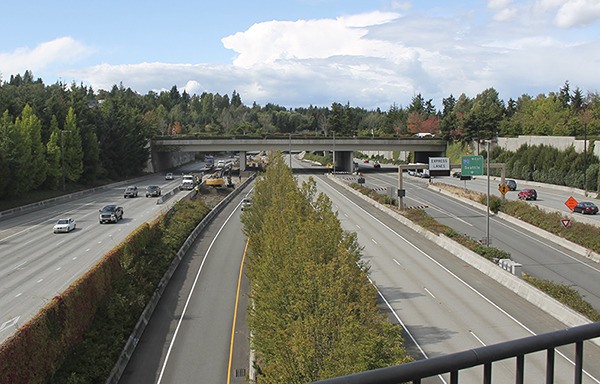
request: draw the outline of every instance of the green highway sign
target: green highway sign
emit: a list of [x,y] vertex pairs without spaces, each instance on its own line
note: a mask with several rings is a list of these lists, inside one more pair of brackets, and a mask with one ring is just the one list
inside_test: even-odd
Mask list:
[[461,162],[461,174],[465,176],[479,176],[483,175],[483,156],[463,156]]

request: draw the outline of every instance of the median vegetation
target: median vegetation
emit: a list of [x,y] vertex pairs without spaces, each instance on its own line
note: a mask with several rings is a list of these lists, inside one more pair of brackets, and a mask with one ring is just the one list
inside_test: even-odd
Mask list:
[[326,195],[316,193],[316,184],[311,180],[300,188],[279,154],[274,158],[265,174],[258,179],[252,198],[254,204],[243,212],[242,220],[249,243],[248,275],[250,279],[252,304],[249,310],[248,321],[252,333],[251,344],[256,353],[256,364],[259,383],[303,383],[397,364],[411,360],[404,352],[400,326],[390,323],[377,306],[377,292],[368,279],[368,267],[361,262],[361,249],[354,234],[343,231]]
[[[600,228],[578,222],[571,222],[570,228],[565,228],[559,223],[562,216],[558,213],[548,213],[530,204],[520,201],[504,201],[494,196],[490,201],[490,207],[495,212],[501,211],[550,232],[597,252],[600,248]],[[422,227],[436,234],[443,234],[474,252],[491,261],[511,258],[510,253],[494,247],[485,246],[469,237],[460,234],[453,229],[438,222],[421,209],[414,209],[401,212],[405,217]],[[596,310],[574,289],[566,285],[535,278],[527,274],[523,274],[523,279],[529,283],[565,305],[594,321],[600,321],[600,312]],[[370,189],[353,182],[351,187],[392,209],[397,209],[394,200],[390,204],[387,196],[381,195]],[[441,187],[485,205],[486,196],[473,191],[468,191],[446,184],[436,183],[436,186]]]
[[185,239],[210,210],[201,200],[180,201],[172,211],[153,222],[142,225],[61,294],[57,296],[31,320],[20,328],[16,335],[1,345],[0,352],[0,383],[98,383],[106,380],[142,312]]

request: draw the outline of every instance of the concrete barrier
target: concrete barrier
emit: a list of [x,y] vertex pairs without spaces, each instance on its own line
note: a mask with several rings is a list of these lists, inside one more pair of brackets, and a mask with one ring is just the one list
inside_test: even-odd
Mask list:
[[[361,199],[373,205],[405,225],[448,251],[513,292],[568,326],[572,327],[590,323],[589,319],[561,303],[552,297],[490,261],[460,244],[443,235],[437,235],[419,226],[395,211],[367,197],[331,175],[326,175],[332,180]],[[594,339],[593,342],[600,346],[600,340]],[[464,203],[479,204],[469,200]]]
[[[241,190],[254,180],[257,174],[253,174],[237,188],[230,193],[208,213],[206,217],[200,222],[186,239],[167,270],[161,279],[153,295],[143,311],[107,380],[105,384],[117,384],[119,381],[151,317],[171,278],[194,242],[206,227],[214,218],[219,213],[230,203],[233,198],[239,194]],[[191,190],[186,197],[190,197],[195,191]]]

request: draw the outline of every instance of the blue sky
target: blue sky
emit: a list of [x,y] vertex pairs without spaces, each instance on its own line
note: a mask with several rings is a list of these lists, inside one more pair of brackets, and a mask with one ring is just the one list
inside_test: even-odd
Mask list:
[[174,84],[181,91],[199,94],[205,92],[230,94],[236,89],[245,104],[270,102],[288,107],[329,106],[334,102],[371,109],[380,108],[386,110],[393,104],[405,106],[419,93],[441,110],[443,98],[464,93],[471,98],[493,86],[503,100],[556,91],[568,80],[572,88],[579,87],[584,93],[600,91],[600,0],[540,0],[438,1],[366,0],[212,1],[173,0],[168,2],[115,0],[96,2],[56,0],[31,0],[26,2],[7,0],[2,3],[2,22],[0,26],[0,75],[3,82],[12,75],[30,70],[48,85],[56,82],[86,84],[99,91],[120,83],[142,94],[152,91],[169,90]]

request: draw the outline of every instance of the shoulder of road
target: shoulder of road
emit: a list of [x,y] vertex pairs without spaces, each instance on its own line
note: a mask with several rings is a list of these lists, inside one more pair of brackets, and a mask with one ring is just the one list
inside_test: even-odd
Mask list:
[[[373,200],[352,188],[348,184],[331,174],[326,174],[329,178],[358,197],[390,215],[403,224],[442,247],[515,293],[570,327],[591,323],[590,320],[509,272],[442,234],[437,235],[419,226],[392,209]],[[501,213],[498,217],[520,226],[530,231],[541,234],[550,240],[575,251],[595,261],[600,263],[600,256],[580,246],[509,216]],[[487,210],[486,206],[456,195],[434,186],[428,187],[477,208]],[[600,340],[596,343],[600,346]]]

